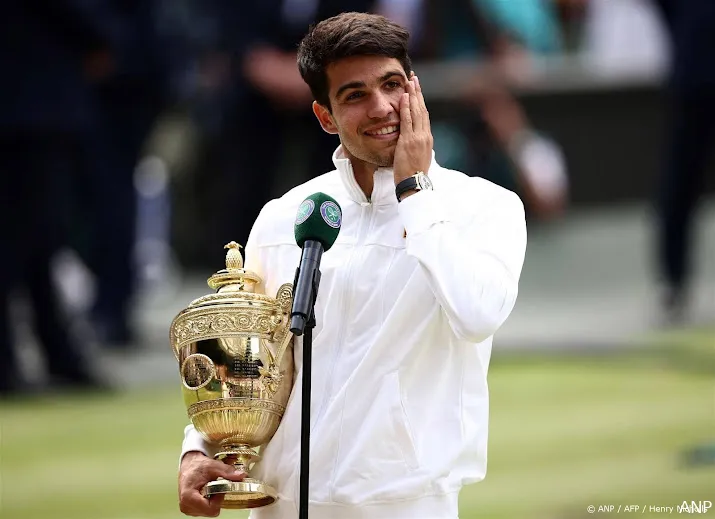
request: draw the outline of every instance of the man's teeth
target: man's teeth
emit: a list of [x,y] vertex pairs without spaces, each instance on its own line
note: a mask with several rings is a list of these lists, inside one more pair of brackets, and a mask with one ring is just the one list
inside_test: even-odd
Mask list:
[[370,134],[377,135],[383,134],[387,134],[395,132],[398,130],[398,126],[394,125],[393,126],[389,126],[373,132],[370,132]]

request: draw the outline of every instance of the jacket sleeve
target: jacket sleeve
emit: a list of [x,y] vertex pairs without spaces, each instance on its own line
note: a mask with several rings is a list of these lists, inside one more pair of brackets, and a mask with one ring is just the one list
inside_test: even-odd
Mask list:
[[435,189],[435,191],[424,191],[405,198],[399,205],[399,210],[407,235],[407,254],[417,259],[427,275],[430,286],[447,317],[455,335],[461,339],[477,343],[493,335],[507,319],[515,304],[526,247],[526,225],[523,205],[518,196],[500,188],[489,201],[460,195],[451,200]]
[[179,461],[180,463],[186,453],[197,451],[202,453],[207,456],[212,456],[213,451],[211,446],[208,442],[207,443],[191,423],[184,428],[184,438],[182,445]]

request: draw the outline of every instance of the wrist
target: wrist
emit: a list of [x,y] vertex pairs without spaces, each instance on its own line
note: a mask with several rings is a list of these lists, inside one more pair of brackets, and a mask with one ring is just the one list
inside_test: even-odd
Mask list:
[[431,190],[433,189],[431,180],[421,170],[412,175],[396,183],[395,194],[399,202],[403,200],[406,196],[410,196],[415,193],[424,190]]
[[409,197],[417,193],[419,191],[412,189],[411,189],[404,192],[398,196],[398,202],[400,202]]
[[182,457],[182,461],[189,459],[191,459],[197,457],[209,457],[204,452],[196,450],[192,450],[184,453]]
[[199,458],[209,458],[204,452],[192,450],[184,453],[180,460],[180,467],[183,467],[185,463],[191,463],[194,459]]

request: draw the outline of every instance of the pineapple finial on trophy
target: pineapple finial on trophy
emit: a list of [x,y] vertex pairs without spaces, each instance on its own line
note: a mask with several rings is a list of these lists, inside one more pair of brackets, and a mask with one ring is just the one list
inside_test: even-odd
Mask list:
[[241,245],[234,241],[232,241],[224,246],[224,249],[228,249],[226,256],[226,266],[227,270],[237,270],[243,268],[243,260],[242,256],[240,252]]
[[248,291],[253,292],[256,284],[261,283],[261,278],[256,273],[244,270],[244,262],[240,249],[243,247],[235,241],[231,241],[223,247],[227,250],[225,260],[226,268],[217,272],[208,279],[208,284],[212,289],[225,291],[223,292]]

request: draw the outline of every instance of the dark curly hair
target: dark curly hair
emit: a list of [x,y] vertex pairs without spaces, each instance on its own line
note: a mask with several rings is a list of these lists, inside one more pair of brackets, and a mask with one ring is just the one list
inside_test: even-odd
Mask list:
[[299,45],[297,61],[302,78],[308,85],[316,101],[330,110],[329,89],[326,69],[331,64],[350,56],[383,56],[399,60],[405,72],[409,76],[412,66],[408,53],[409,32],[401,26],[380,15],[354,12],[347,12],[322,21],[312,27]]

